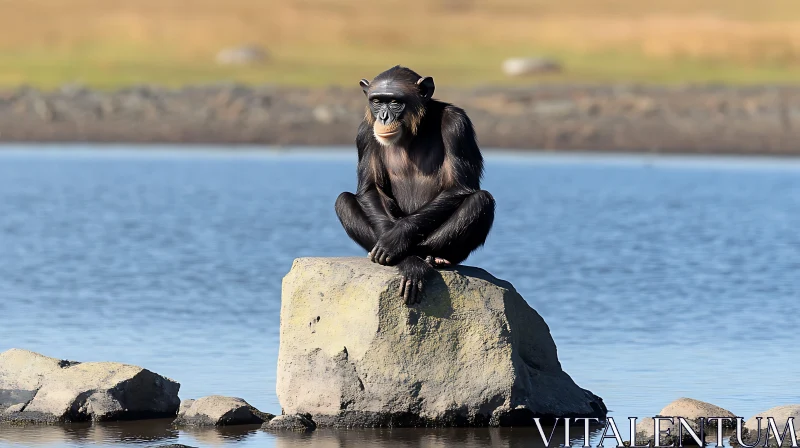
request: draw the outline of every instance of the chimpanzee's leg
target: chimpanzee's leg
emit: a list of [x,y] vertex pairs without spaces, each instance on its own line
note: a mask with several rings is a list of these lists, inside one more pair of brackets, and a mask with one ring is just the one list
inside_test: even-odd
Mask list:
[[484,244],[493,223],[495,203],[493,197],[487,191],[479,191],[466,198],[451,216],[438,228],[432,232],[414,249],[414,253],[423,257],[440,257],[454,264],[458,264],[467,258],[471,252]]
[[346,232],[353,240],[368,252],[374,247],[378,237],[393,226],[393,220],[386,213],[381,204],[378,195],[370,192],[362,196],[357,196],[348,192],[344,192],[337,199],[335,205],[336,213]]
[[358,202],[356,196],[348,192],[343,192],[337,199],[335,205],[335,210],[340,221],[348,236],[368,252],[371,250],[377,240],[376,234],[362,208]]

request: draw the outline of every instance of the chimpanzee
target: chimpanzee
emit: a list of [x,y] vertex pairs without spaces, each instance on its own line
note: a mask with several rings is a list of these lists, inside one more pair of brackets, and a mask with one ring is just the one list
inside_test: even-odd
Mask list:
[[399,293],[407,305],[419,303],[424,280],[432,270],[460,263],[473,251],[484,244],[493,222],[495,205],[493,196],[479,188],[483,170],[483,161],[471,121],[462,109],[431,98],[435,87],[432,77],[422,77],[408,68],[395,66],[378,75],[372,82],[363,79],[359,82],[368,100],[365,117],[358,130],[356,141],[358,156],[357,178],[358,185],[356,194],[345,192],[336,199],[335,210],[347,234],[368,252],[371,260],[382,265],[396,265],[402,277]]

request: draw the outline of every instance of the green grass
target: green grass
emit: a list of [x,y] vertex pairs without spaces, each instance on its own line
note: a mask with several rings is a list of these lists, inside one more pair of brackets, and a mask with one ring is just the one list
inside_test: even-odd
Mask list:
[[[403,64],[436,78],[439,85],[470,86],[486,84],[517,85],[536,83],[592,83],[625,82],[659,84],[704,83],[751,84],[800,82],[800,0],[565,0],[558,2],[543,0],[385,0],[377,4],[350,0],[47,0],[0,0],[0,87],[8,88],[25,84],[49,90],[71,82],[107,90],[133,84],[181,85],[220,82],[306,86],[354,86],[361,77],[369,78],[393,64]],[[547,55],[562,62],[563,73],[527,78],[508,78],[501,73],[501,62],[510,56]],[[272,55],[266,64],[248,67],[225,67],[214,64],[215,53],[226,46],[252,42],[263,44]]]
[[[493,49],[433,49],[397,51],[389,53],[360,49],[336,53],[336,57],[326,56],[323,50],[307,51],[300,58],[299,53],[278,54],[267,64],[251,67],[223,67],[205,61],[181,60],[178,56],[124,48],[125,58],[109,57],[114,51],[95,49],[89,51],[62,54],[43,51],[0,55],[0,86],[29,85],[51,90],[69,82],[105,89],[112,89],[127,85],[150,84],[178,87],[183,85],[222,82],[238,82],[248,84],[272,84],[298,86],[355,86],[362,77],[370,78],[385,68],[399,63],[434,76],[440,85],[469,86],[485,84],[502,85],[521,85],[533,83],[592,83],[629,82],[649,84],[716,83],[736,84],[795,83],[800,79],[800,66],[760,64],[756,66],[729,61],[711,61],[686,58],[663,60],[649,58],[631,51],[614,51],[582,53],[551,49],[530,49],[500,52]],[[563,63],[563,73],[521,78],[508,78],[501,73],[500,66],[504,58],[519,54],[542,54],[552,56]]]

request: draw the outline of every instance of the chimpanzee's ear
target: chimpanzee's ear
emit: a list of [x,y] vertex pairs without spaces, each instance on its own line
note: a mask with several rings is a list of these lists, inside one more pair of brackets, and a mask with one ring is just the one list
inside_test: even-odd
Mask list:
[[361,79],[359,83],[365,95],[366,95],[370,86],[370,85],[369,81],[365,79]]
[[430,99],[433,94],[435,89],[435,85],[432,77],[422,77],[417,81],[418,89],[419,87],[420,96],[426,99]]

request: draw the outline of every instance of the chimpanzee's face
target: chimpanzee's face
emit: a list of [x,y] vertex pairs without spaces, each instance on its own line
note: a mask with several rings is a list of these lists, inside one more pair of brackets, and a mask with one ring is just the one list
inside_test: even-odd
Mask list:
[[374,135],[379,142],[385,145],[389,145],[397,141],[402,135],[404,130],[402,125],[404,112],[406,108],[406,102],[403,93],[394,88],[388,83],[380,83],[377,85],[373,85],[368,94],[369,106],[371,112],[374,119]]
[[396,143],[407,133],[415,135],[425,111],[425,105],[433,93],[434,87],[432,77],[421,77],[411,70],[397,66],[390,69],[377,76],[371,83],[365,79],[360,80],[360,84],[368,100],[368,118],[373,127],[373,133],[377,141],[383,145],[388,146]]
[[406,103],[402,97],[392,93],[374,92],[369,94],[369,106],[372,112],[375,121],[384,125],[388,125],[396,121],[400,121],[406,106]]

